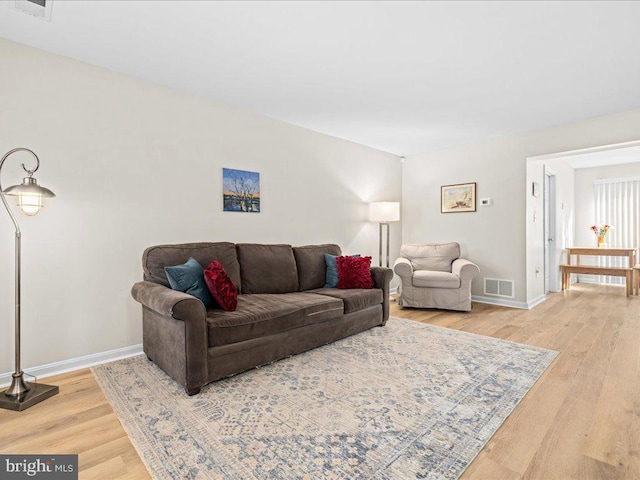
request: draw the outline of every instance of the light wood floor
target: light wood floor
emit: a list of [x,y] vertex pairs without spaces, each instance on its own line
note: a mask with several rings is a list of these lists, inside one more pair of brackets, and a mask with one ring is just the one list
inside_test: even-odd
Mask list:
[[[501,427],[462,476],[463,479],[640,479],[640,297],[625,297],[624,288],[577,284],[568,292],[550,295],[547,301],[530,311],[475,304],[473,312],[468,314],[430,310],[399,309],[396,304],[392,304],[392,315],[432,324],[556,350],[561,353],[554,362]],[[145,479],[149,476],[89,369],[49,378],[46,382],[60,385],[60,394],[21,413],[0,411],[0,453],[79,453],[81,479]]]

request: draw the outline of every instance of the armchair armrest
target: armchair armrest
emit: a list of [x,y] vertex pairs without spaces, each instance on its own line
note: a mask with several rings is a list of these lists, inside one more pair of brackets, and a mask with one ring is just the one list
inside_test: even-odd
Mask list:
[[413,268],[409,260],[401,257],[397,259],[394,263],[393,269],[395,273],[403,279],[410,280],[413,274]]
[[458,258],[452,262],[452,273],[460,277],[460,278],[463,283],[466,281],[470,282],[472,279],[480,273],[479,267],[467,259]]
[[162,315],[166,315],[175,319],[185,321],[191,318],[206,317],[206,310],[203,303],[198,299],[188,294],[170,289],[162,285],[145,281],[134,284],[131,291],[133,298],[144,306]]

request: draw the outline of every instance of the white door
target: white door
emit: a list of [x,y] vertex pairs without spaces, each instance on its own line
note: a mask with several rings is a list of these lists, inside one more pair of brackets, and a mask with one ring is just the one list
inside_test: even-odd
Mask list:
[[544,178],[544,279],[545,293],[552,291],[558,291],[558,271],[556,245],[556,178],[554,173],[545,167]]

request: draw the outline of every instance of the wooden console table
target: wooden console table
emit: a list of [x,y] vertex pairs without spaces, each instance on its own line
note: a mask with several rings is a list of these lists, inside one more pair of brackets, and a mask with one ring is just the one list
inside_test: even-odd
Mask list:
[[[633,293],[635,284],[634,277],[634,267],[636,264],[636,248],[618,248],[606,247],[602,248],[594,247],[573,247],[567,249],[567,265],[561,265],[562,281],[562,290],[570,289],[570,277],[571,273],[596,275],[617,276],[625,277],[627,297]],[[624,256],[628,257],[628,267],[603,267],[591,265],[580,265],[580,255],[603,256]],[[572,264],[572,256],[576,255],[576,264]],[[636,296],[639,290],[636,288]]]

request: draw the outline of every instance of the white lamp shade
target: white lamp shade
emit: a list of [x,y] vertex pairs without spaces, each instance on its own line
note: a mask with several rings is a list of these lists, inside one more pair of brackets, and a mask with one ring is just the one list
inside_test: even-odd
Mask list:
[[400,202],[374,202],[370,204],[370,220],[373,222],[377,222],[382,223],[400,221]]

